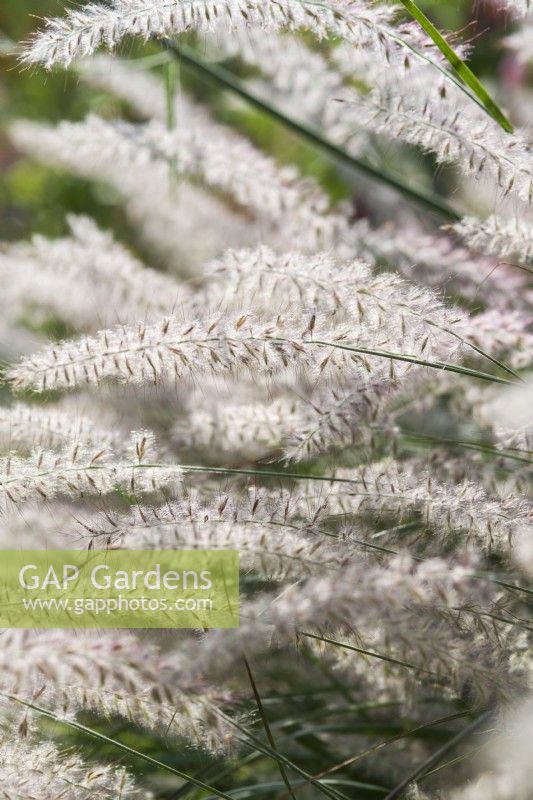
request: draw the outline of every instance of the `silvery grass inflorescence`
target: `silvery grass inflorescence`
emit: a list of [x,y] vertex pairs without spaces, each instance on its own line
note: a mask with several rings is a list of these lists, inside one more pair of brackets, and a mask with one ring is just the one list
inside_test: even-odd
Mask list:
[[339,486],[332,490],[329,500],[331,508],[351,516],[367,508],[397,519],[409,518],[409,511],[419,511],[423,525],[436,534],[449,535],[455,533],[468,542],[472,539],[476,546],[489,552],[493,549],[506,551],[512,548],[513,534],[519,524],[531,526],[533,522],[533,507],[529,501],[519,496],[491,497],[478,484],[466,481],[450,485],[440,481],[431,470],[423,470],[417,465],[404,467],[391,459],[339,475],[352,479],[355,485],[351,488]]
[[0,508],[4,510],[11,505],[20,505],[28,500],[47,501],[59,495],[80,498],[90,495],[98,496],[108,494],[120,488],[133,494],[137,492],[150,492],[160,490],[167,484],[179,481],[181,477],[181,468],[173,464],[157,463],[150,445],[153,434],[144,431],[133,433],[131,442],[123,457],[116,456],[109,450],[74,441],[60,452],[35,448],[29,457],[22,458],[14,452],[0,458]]
[[25,797],[38,797],[42,800],[54,800],[60,796],[64,800],[80,800],[80,798],[95,798],[95,800],[106,800],[110,797],[128,797],[134,800],[151,800],[152,794],[136,786],[132,778],[124,768],[82,761],[77,755],[59,750],[53,745],[24,739],[13,740],[4,730],[0,735],[0,778],[2,782],[2,790],[6,798]]
[[[145,161],[131,156],[131,150],[119,152],[115,146],[104,145],[101,133],[91,133],[93,121],[97,127],[105,123],[91,116],[83,126],[85,137],[78,142],[73,135],[76,129],[68,127],[67,137],[62,135],[63,125],[55,129],[38,123],[18,122],[11,128],[11,135],[19,148],[28,150],[34,156],[74,171],[82,176],[93,179],[97,177],[106,182],[124,199],[127,213],[140,238],[167,268],[182,274],[196,271],[205,260],[218,254],[233,242],[240,244],[253,241],[253,227],[247,219],[241,216],[202,187],[181,181],[179,194],[173,191],[169,179],[169,167],[167,163],[151,163],[149,170]],[[96,140],[100,142],[100,147],[93,147]]]
[[[391,380],[405,373],[413,363],[432,354],[454,355],[461,346],[462,338],[439,324],[438,307],[435,324],[424,316],[424,305],[412,313],[407,302],[405,314],[402,302],[390,305],[378,295],[376,301],[372,297],[367,310],[355,297],[355,307],[343,320],[310,310],[300,320],[289,312],[264,320],[250,312],[227,312],[205,319],[182,321],[175,317],[167,317],[153,325],[121,326],[99,332],[96,336],[52,345],[41,353],[25,359],[8,371],[7,376],[16,388],[32,388],[37,391],[99,384],[107,378],[125,383],[141,384],[172,380],[178,381],[204,374],[221,374],[245,371],[274,376],[289,370],[301,372],[311,380],[331,380],[352,377],[370,380],[376,376],[389,376]],[[425,299],[426,293],[414,290],[414,299]],[[406,348],[405,355],[397,350],[400,345]]]
[[[12,630],[5,633],[3,641],[1,692],[30,703],[36,696],[40,705],[58,711],[66,717],[82,710],[93,710],[106,717],[123,717],[134,721],[141,727],[181,737],[205,748],[216,750],[226,749],[231,743],[231,730],[209,706],[216,696],[200,683],[195,683],[187,666],[183,662],[183,676],[179,676],[180,664],[176,658],[167,659],[157,646],[140,642],[138,638],[125,632],[112,632],[103,637],[91,632],[79,632],[73,638],[70,631],[42,631],[38,633]],[[218,699],[222,707],[228,699],[228,694],[223,692]]]
[[338,214],[324,214],[330,204],[328,198],[312,180],[302,178],[294,167],[280,165],[229,128],[218,124],[192,105],[185,114],[189,121],[187,128],[169,132],[164,124],[155,120],[142,125],[106,120],[91,114],[81,123],[62,122],[57,128],[29,122],[16,122],[10,133],[18,145],[45,159],[69,168],[87,177],[94,177],[95,169],[104,180],[111,180],[128,193],[129,179],[121,173],[131,169],[149,173],[148,181],[158,177],[168,185],[170,167],[183,177],[202,181],[213,193],[221,192],[230,194],[238,208],[267,222],[285,243],[297,236],[301,246],[311,249],[335,244],[346,227]]
[[502,197],[515,196],[530,206],[533,202],[533,168],[531,164],[531,153],[527,138],[519,134],[507,135],[494,123],[475,112],[466,114],[462,106],[458,108],[451,103],[443,107],[429,102],[426,97],[418,97],[407,92],[399,93],[393,89],[384,93],[378,89],[355,100],[359,111],[359,124],[369,130],[387,137],[398,138],[434,154],[439,163],[457,163],[463,172],[473,176],[486,178],[497,185]]
[[[480,638],[474,645],[477,649],[477,662],[462,658],[460,641],[464,637],[471,638],[477,626],[475,617],[456,616],[454,608],[474,609],[485,591],[473,577],[473,566],[466,564],[451,565],[449,561],[432,558],[417,566],[409,557],[399,557],[389,562],[386,568],[370,568],[365,559],[353,562],[330,576],[309,580],[304,587],[292,586],[280,597],[270,596],[248,603],[241,610],[241,626],[230,634],[217,632],[206,638],[200,647],[197,659],[207,670],[231,668],[240,651],[263,652],[270,644],[281,648],[297,643],[300,636],[323,633],[327,638],[336,639],[339,634],[360,633],[361,647],[365,649],[364,631],[370,628],[380,631],[374,644],[378,653],[395,654],[399,658],[408,651],[415,666],[438,682],[441,675],[452,675],[458,685],[475,687],[476,692],[495,691],[496,683],[489,688],[482,683],[501,658],[502,671],[506,646],[503,641],[495,653],[499,634]],[[512,680],[511,673],[508,668],[507,679]]]
[[532,703],[531,694],[523,698],[522,703],[503,710],[488,741],[477,756],[477,760],[481,762],[482,772],[478,779],[465,786],[455,790],[450,795],[453,800],[480,800],[485,797],[489,800],[506,800],[512,798],[527,798],[531,786],[532,774],[531,761],[528,755],[528,744],[531,734],[532,725],[531,721]]
[[351,386],[320,387],[304,394],[293,387],[288,396],[285,392],[266,401],[258,399],[234,403],[229,394],[222,405],[193,394],[182,418],[172,426],[172,438],[176,445],[201,453],[204,459],[214,455],[236,455],[246,453],[249,458],[268,458],[282,451],[287,461],[307,459],[312,455],[355,444],[371,446],[376,429],[385,428],[392,437],[395,431],[395,423],[388,407],[388,401],[392,402],[398,389],[388,376],[369,382],[363,380]]
[[135,321],[140,318],[145,319],[173,311],[187,301],[191,293],[188,286],[145,266],[114,239],[109,233],[99,229],[90,218],[70,215],[67,220],[71,235],[62,239],[50,240],[37,236],[29,243],[18,243],[5,249],[0,256],[0,273],[5,283],[14,317],[19,317],[33,308],[38,307],[74,326],[90,331],[96,324],[100,326],[120,321]]
[[39,408],[18,402],[12,407],[0,409],[0,435],[1,449],[9,451],[16,449],[22,452],[26,449],[30,451],[37,447],[61,449],[75,441],[80,445],[112,449],[115,438],[115,433],[97,424],[95,420],[83,415],[73,405],[70,409],[65,403],[59,407]]
[[533,261],[533,226],[527,220],[518,218],[504,219],[493,215],[484,220],[471,217],[465,217],[453,227],[456,233],[463,238],[471,248],[495,255],[505,259],[516,259],[523,264],[527,264]]
[[[111,0],[87,3],[43,24],[20,52],[22,65],[70,68],[89,94],[112,94],[128,107],[124,119],[106,104],[88,105],[102,112],[55,125],[25,120],[10,122],[8,134],[19,152],[98,186],[93,199],[108,220],[110,207],[123,206],[131,238],[83,215],[68,215],[59,239],[41,235],[0,245],[2,394],[0,410],[0,539],[2,548],[239,551],[242,623],[238,629],[137,634],[125,631],[5,630],[0,653],[0,780],[7,799],[158,798],[166,770],[164,793],[184,795],[200,784],[210,796],[326,797],[343,800],[353,791],[432,798],[526,800],[530,771],[516,740],[526,728],[522,719],[499,711],[530,693],[532,672],[526,582],[533,572],[532,440],[531,427],[533,196],[531,129],[513,131],[465,64],[478,42],[436,33],[415,4],[333,0]],[[523,81],[517,60],[530,60],[531,0],[496,0],[491,5],[505,21],[506,81]],[[497,739],[490,777],[457,747],[484,708],[505,738]],[[100,728],[110,733],[100,758],[82,758],[51,743],[42,717],[98,737]],[[120,60],[96,50],[115,50],[132,35],[149,44],[147,58]],[[268,115],[317,148],[301,153],[262,125]],[[466,776],[480,771],[479,781],[450,789],[443,756],[464,761]],[[152,766],[133,777],[121,766],[124,753]],[[175,57],[197,71],[180,84]],[[198,75],[214,80],[213,103]],[[262,109],[258,117],[236,95]],[[320,153],[335,154],[333,167]]]
[[46,27],[28,43],[22,59],[24,64],[41,63],[48,68],[58,63],[67,66],[75,59],[92,54],[101,44],[113,49],[128,33],[146,38],[171,36],[192,30],[208,34],[252,26],[259,27],[268,34],[287,28],[292,31],[300,29],[310,31],[317,37],[336,36],[348,40],[354,45],[376,49],[386,56],[390,50],[405,49],[406,58],[412,55],[413,45],[410,31],[405,31],[403,39],[393,24],[397,9],[393,6],[376,4],[370,5],[359,0],[347,0],[319,3],[312,0],[195,0],[136,0],[132,3],[121,0],[114,0],[110,6],[90,3],[81,11],[70,12],[66,17],[48,21]]
[[241,570],[258,569],[269,577],[278,579],[292,575],[301,576],[327,568],[332,569],[339,568],[351,557],[350,548],[344,543],[338,546],[319,526],[325,511],[325,503],[304,509],[302,499],[287,492],[255,491],[241,498],[228,494],[213,499],[192,493],[177,501],[169,502],[159,508],[136,506],[128,516],[108,515],[84,521],[81,526],[96,542],[100,540],[117,547],[135,549],[238,549],[241,555]]
[[530,0],[499,0],[499,5],[509,10],[513,14],[519,17],[524,17],[530,13],[533,9],[533,6]]

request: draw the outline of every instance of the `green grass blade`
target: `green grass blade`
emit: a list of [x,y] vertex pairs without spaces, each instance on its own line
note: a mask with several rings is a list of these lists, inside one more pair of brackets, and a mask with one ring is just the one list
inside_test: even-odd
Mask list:
[[450,219],[459,220],[462,216],[442,198],[406,184],[402,179],[351,155],[322,136],[320,132],[303,122],[295,120],[269,103],[263,98],[257,95],[232,73],[219,65],[204,61],[198,53],[186,45],[168,40],[164,40],[163,45],[187,66],[196,72],[227,90],[239,96],[252,106],[265,113],[333,158],[340,164],[392,188],[413,201],[442,216]]
[[[243,653],[243,658],[247,674],[251,685],[255,700],[263,725],[264,729],[271,748],[277,750],[276,745],[267,716],[263,707],[262,701],[251,670],[247,657]],[[281,762],[278,762],[278,767],[280,774],[289,796],[294,800],[296,800],[284,766]]]
[[[528,464],[533,464],[533,459],[527,457],[529,451],[498,449],[484,444],[480,442],[458,440],[434,436],[429,434],[418,433],[407,429],[402,429],[401,434],[402,439],[418,441],[429,444],[440,444],[469,449],[499,458],[504,458]],[[527,455],[521,455],[522,452]]]
[[[267,783],[257,784],[241,787],[232,791],[232,796],[233,800],[251,800],[257,796],[266,795],[271,800],[274,793],[283,788],[282,782],[269,782]],[[367,792],[374,792],[382,795],[386,794],[387,789],[378,785],[351,780],[347,778],[340,778],[323,781],[327,785],[337,785],[349,788],[355,790],[359,790]],[[296,788],[305,788],[307,785],[307,781],[301,780],[295,783]],[[211,796],[204,799],[207,800],[212,800]]]
[[53,712],[10,694],[0,693],[1,696],[16,704],[20,704],[53,721],[71,728],[111,745],[160,769],[168,772],[194,785],[198,788],[212,793],[214,797],[224,800],[233,800],[232,796],[209,785],[200,780],[131,747],[75,721],[55,715]]
[[446,58],[457,75],[474,93],[490,116],[508,133],[513,133],[513,126],[503,113],[476,76],[457,54],[437,29],[416,4],[413,0],[400,0],[402,4],[428,35]]
[[431,676],[437,678],[436,674],[418,665],[403,661],[389,656],[364,649],[359,647],[305,631],[298,631],[298,634],[310,638],[364,655],[394,664],[417,672],[421,672]]
[[443,758],[450,752],[461,742],[482,725],[488,718],[490,712],[486,711],[480,715],[469,725],[454,737],[395,787],[387,796],[384,800],[395,800],[401,796],[410,785],[442,761]]
[[334,342],[328,342],[314,339],[307,342],[310,344],[344,350],[394,360],[402,361],[440,370],[452,372],[477,378],[481,380],[509,385],[518,385],[518,381],[513,381],[494,375],[459,365],[451,364],[438,361],[428,361],[411,355],[386,351],[370,348],[345,345]]
[[[397,734],[375,744],[368,748],[353,755],[339,763],[335,764],[322,772],[314,776],[316,779],[322,779],[333,773],[351,766],[363,759],[370,754],[382,749],[393,743],[426,730],[435,726],[467,716],[469,712],[463,711],[435,719],[423,724],[409,730],[405,730]],[[286,796],[282,796],[278,800],[285,800]]]
[[229,716],[216,706],[206,699],[202,702],[208,707],[218,716],[238,731],[241,735],[236,734],[236,738],[248,746],[291,769],[311,784],[321,793],[333,800],[351,800],[346,795],[338,791],[331,789],[322,782],[317,780],[310,774],[304,770],[295,763],[278,751],[273,749],[243,726],[235,719]]
[[[175,59],[166,62],[164,69],[165,83],[166,125],[169,131],[176,130],[177,124],[176,93],[179,81],[179,62]],[[170,189],[171,193],[175,193],[177,188],[178,180],[178,168],[177,159],[173,158],[170,163],[169,175]]]

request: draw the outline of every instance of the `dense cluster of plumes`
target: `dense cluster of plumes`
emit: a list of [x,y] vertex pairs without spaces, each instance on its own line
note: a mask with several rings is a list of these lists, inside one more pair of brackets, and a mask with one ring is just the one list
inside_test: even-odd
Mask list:
[[[507,708],[530,692],[532,662],[525,604],[533,566],[531,367],[532,361],[533,178],[532,129],[508,132],[460,80],[431,38],[392,5],[346,0],[116,0],[88,4],[46,24],[22,50],[24,64],[68,67],[91,86],[129,105],[128,120],[98,116],[52,125],[19,119],[8,131],[19,153],[110,186],[133,229],[128,246],[87,216],[68,216],[63,238],[35,237],[0,247],[0,344],[5,388],[0,409],[0,538],[2,547],[239,550],[242,582],[240,628],[146,637],[131,632],[3,631],[0,655],[0,795],[28,800],[160,797],[115,762],[95,764],[42,739],[41,716],[72,723],[82,713],[117,720],[156,742],[173,736],[195,775],[199,759],[218,768],[200,770],[215,797],[249,787],[228,759],[267,758],[262,768],[274,798],[304,782],[312,797],[346,798],[342,783],[326,779],[334,771],[350,785],[397,798],[405,788],[420,798],[440,783],[414,785],[433,769],[434,740],[406,736],[446,721],[451,740],[493,715],[501,732],[493,767],[463,789],[440,780],[441,796],[455,800],[528,800],[532,767],[522,751],[510,745],[525,727]],[[173,53],[135,63],[98,53],[133,34],[164,48],[185,34],[209,72],[213,59],[242,67],[238,90],[323,142],[364,170],[353,203],[336,202],[319,182],[264,150],[228,122],[236,108],[220,99],[212,108],[173,85]],[[533,10],[529,0],[492,2],[509,20],[504,43],[514,59],[531,60]],[[438,198],[414,187],[422,151],[443,171],[454,195]],[[295,698],[308,691],[324,722],[315,732]],[[56,325],[69,333],[60,340],[44,335]],[[449,39],[458,54],[467,59],[470,47]],[[166,87],[150,63],[168,69]],[[264,709],[253,675],[270,697]],[[266,719],[274,706],[275,741]],[[354,726],[348,726],[341,707],[347,703]],[[429,210],[404,203],[401,191]]]
[[126,797],[140,800],[151,796],[137,788],[124,768],[98,765],[83,762],[77,755],[60,753],[54,745],[47,743],[38,743],[24,739],[10,740],[4,735],[0,745],[0,758],[2,765],[2,790],[5,798],[47,798],[60,797],[66,800],[79,800],[79,798],[95,798],[99,800],[106,800],[111,797]]

